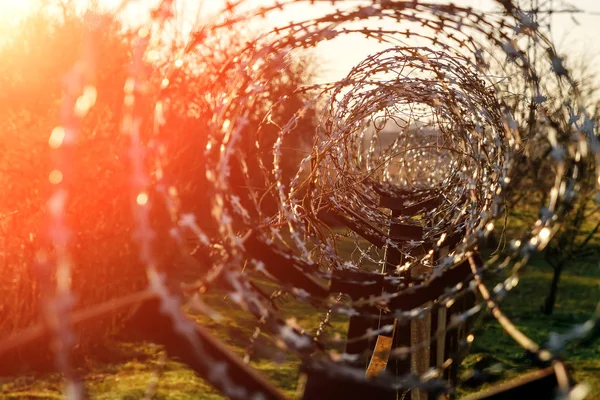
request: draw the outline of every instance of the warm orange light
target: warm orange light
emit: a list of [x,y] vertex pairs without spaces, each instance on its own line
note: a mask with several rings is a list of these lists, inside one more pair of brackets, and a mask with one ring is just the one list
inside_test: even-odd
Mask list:
[[[14,22],[19,20],[35,10],[39,8],[39,0],[0,0],[0,22]],[[77,11],[82,13],[88,10],[92,10],[97,9],[101,11],[117,11],[124,5],[129,4],[123,0],[75,0],[74,4]],[[131,3],[144,3],[138,0],[137,0]]]
[[[73,4],[76,12],[81,15],[89,11],[110,12],[118,14],[128,25],[139,25],[148,18],[139,15],[149,15],[150,10],[159,2],[156,0],[73,0]],[[3,25],[10,25],[21,20],[29,14],[39,9],[40,4],[40,0],[0,0],[0,28]],[[47,9],[59,16],[61,12],[59,7],[52,6]],[[0,35],[6,35],[3,31]],[[50,2],[51,6],[54,3]]]
[[57,170],[53,170],[49,175],[49,179],[50,183],[56,185],[62,182],[63,178],[63,175],[61,171]]
[[91,107],[95,104],[97,97],[97,92],[94,86],[89,85],[84,88],[83,94],[77,99],[75,106],[75,114],[80,117],[85,116]]
[[52,130],[49,140],[49,147],[53,149],[58,149],[63,143],[66,133],[65,128],[59,126],[55,128]]
[[147,194],[142,192],[143,193],[139,193],[136,199],[136,201],[138,205],[143,206],[147,204],[148,202],[148,196]]
[[20,19],[26,15],[33,10],[34,6],[34,0],[21,0],[17,1],[13,0],[0,0],[0,21],[4,22],[8,22]]

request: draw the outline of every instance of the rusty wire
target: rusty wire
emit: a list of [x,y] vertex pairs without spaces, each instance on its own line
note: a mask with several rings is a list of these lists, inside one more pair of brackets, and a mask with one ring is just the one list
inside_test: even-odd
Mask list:
[[[331,1],[334,11],[313,19],[277,27],[253,40],[218,71],[204,70],[215,83],[213,92],[206,95],[205,109],[211,117],[197,152],[203,152],[216,233],[205,231],[203,222],[183,208],[162,169],[161,151],[155,151],[154,181],[144,169],[140,144],[132,141],[132,154],[139,158],[133,183],[134,211],[138,217],[137,228],[152,289],[160,295],[168,312],[180,321],[174,295],[168,291],[155,269],[145,213],[151,184],[164,196],[173,223],[171,235],[180,241],[186,235],[194,236],[202,250],[211,254],[210,272],[198,277],[205,289],[213,285],[226,288],[233,301],[256,316],[268,334],[304,360],[319,366],[337,365],[339,374],[360,380],[358,372],[339,361],[352,358],[326,350],[344,340],[319,338],[331,314],[356,314],[366,302],[385,305],[403,292],[387,292],[357,301],[341,301],[341,296],[317,296],[283,281],[281,291],[328,311],[315,341],[311,335],[282,318],[281,312],[254,291],[244,267],[273,278],[265,269],[263,260],[251,252],[246,241],[250,235],[304,268],[304,274],[320,279],[330,279],[334,271],[383,268],[383,254],[350,230],[331,230],[321,217],[331,209],[362,217],[354,222],[367,231],[370,225],[384,231],[389,225],[389,212],[376,206],[378,195],[405,192],[442,195],[441,205],[423,215],[424,241],[433,241],[439,249],[452,233],[462,232],[465,238],[446,256],[435,262],[432,252],[414,256],[418,241],[399,248],[406,260],[389,279],[426,265],[418,285],[426,286],[458,262],[470,260],[479,243],[493,231],[495,222],[505,214],[505,195],[511,191],[517,165],[530,156],[533,135],[543,134],[552,146],[551,161],[555,177],[548,202],[536,223],[509,239],[510,246],[486,261],[460,284],[444,293],[431,307],[445,307],[470,290],[479,290],[484,300],[455,318],[446,330],[462,325],[466,318],[488,307],[514,339],[544,362],[554,356],[525,337],[499,312],[500,297],[513,288],[532,254],[545,248],[575,199],[582,168],[593,169],[600,178],[598,132],[573,79],[547,38],[541,33],[531,17],[509,0],[497,1],[504,13],[485,14],[470,8],[420,1]],[[277,138],[273,144],[246,138],[249,117],[267,96],[271,74],[264,60],[283,63],[298,52],[347,35],[357,35],[390,45],[388,49],[368,56],[341,80],[298,89],[305,103],[286,121],[275,121],[287,98],[274,101],[252,139],[276,125]],[[153,139],[155,150],[168,133],[161,122],[169,112],[169,82],[182,66],[203,51],[203,41],[236,23],[256,19],[305,0],[288,0],[248,12],[236,11],[243,2],[228,4],[227,17],[198,28],[185,48],[166,69],[155,104]],[[292,176],[283,176],[283,146],[308,116],[316,121],[312,144]],[[391,377],[382,383],[396,388],[421,387],[431,391],[449,363],[423,378]],[[490,292],[481,276],[485,272],[508,271],[511,276]],[[523,41],[530,38],[547,52],[543,63],[532,63]],[[145,26],[138,34],[140,64],[145,45],[160,29]],[[126,95],[143,95],[134,83],[145,79],[133,68]],[[393,314],[400,320],[410,320],[432,309],[425,307]],[[351,256],[338,250],[337,241],[349,238],[357,245]],[[533,101],[516,101],[510,85],[513,78],[522,83],[522,95]],[[155,24],[168,23],[170,2],[163,1]],[[402,358],[427,342],[413,348],[395,348],[393,356]],[[246,180],[245,193],[234,190],[234,176]],[[377,21],[397,22],[398,29],[382,29]],[[262,206],[267,200],[276,205],[275,209]],[[583,164],[592,154],[596,163]],[[179,328],[185,333],[188,328],[183,322]],[[398,245],[386,239],[386,247]]]
[[[502,261],[501,268],[511,269],[511,277],[494,290],[497,297],[513,288],[530,256],[547,245],[576,195],[579,168],[597,168],[581,162],[592,151],[598,161],[597,129],[585,111],[584,103],[565,65],[529,15],[509,1],[498,1],[505,14],[487,15],[469,8],[416,1],[355,2],[322,17],[277,28],[249,45],[223,73],[233,90],[214,104],[215,124],[209,140],[213,163],[206,166],[215,190],[213,213],[221,230],[220,241],[230,250],[225,257],[228,265],[241,265],[248,257],[256,271],[265,272],[259,257],[249,255],[242,239],[250,232],[257,233],[265,244],[290,251],[290,257],[313,267],[315,276],[328,277],[331,270],[357,269],[369,264],[382,265],[382,254],[365,247],[355,232],[330,232],[319,219],[323,209],[349,210],[383,230],[389,223],[389,214],[376,206],[377,194],[432,190],[443,195],[443,204],[424,216],[427,229],[423,239],[435,242],[441,247],[446,236],[459,231],[466,233],[463,241],[447,256],[434,265],[431,252],[417,258],[410,253],[419,243],[403,247],[406,263],[397,267],[400,273],[422,265],[430,266],[423,285],[475,251],[480,241],[493,231],[495,221],[504,214],[505,194],[510,191],[515,168],[528,154],[532,131],[543,133],[553,146],[552,161],[556,177],[549,202],[534,225],[511,239],[509,248],[486,262],[483,271]],[[249,105],[261,94],[261,82],[268,78],[259,61],[270,54],[293,54],[298,48],[311,48],[324,41],[347,35],[360,35],[389,44],[389,49],[369,56],[339,81],[305,88],[308,100],[292,119],[278,123],[279,138],[272,147],[264,148],[256,141],[258,154],[273,154],[272,165],[262,165],[265,192],[250,193],[246,203],[231,194],[230,171],[251,162],[239,150]],[[282,144],[309,112],[317,114],[318,123],[311,153],[300,162],[296,176],[287,182],[282,175]],[[334,240],[342,235],[355,238],[358,256],[351,260],[338,252]],[[527,37],[546,50],[545,65],[534,64],[522,43]],[[399,30],[384,30],[376,26],[357,28],[351,23],[387,20],[398,22]],[[522,94],[533,100],[516,102],[508,82],[517,76],[523,84]],[[466,290],[468,281],[440,298],[437,306],[447,304]],[[277,213],[265,213],[260,203],[268,195],[278,204]],[[385,293],[369,300],[386,303],[399,293]],[[323,301],[288,287],[298,298]],[[425,310],[395,314],[400,318],[412,318]],[[549,354],[534,346],[538,358],[547,361]],[[339,312],[357,311],[324,301]],[[522,334],[504,324],[521,344]],[[481,310],[481,303],[464,313],[468,315]],[[475,270],[471,278],[483,286]],[[397,349],[396,354],[406,354],[411,349]],[[261,128],[275,123],[267,118]],[[283,8],[296,1],[278,3]],[[497,303],[487,303],[496,311]],[[383,132],[392,125],[394,132]]]

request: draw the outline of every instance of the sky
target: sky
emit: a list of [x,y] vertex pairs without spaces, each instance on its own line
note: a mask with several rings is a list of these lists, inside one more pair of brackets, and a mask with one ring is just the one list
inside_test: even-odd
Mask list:
[[[590,66],[600,73],[600,0],[569,0],[570,4],[578,8],[596,14],[556,14],[551,17],[552,34],[554,42],[560,52],[565,53],[574,58],[584,56],[590,60]],[[324,78],[337,79],[342,77],[355,65],[368,55],[386,48],[385,44],[379,45],[372,40],[353,36],[346,36],[331,42],[324,42],[318,49],[317,54],[327,68],[323,72]],[[332,6],[327,2],[321,2],[315,11],[311,13],[311,6],[305,3],[282,14],[282,20],[300,20],[332,10]],[[485,11],[491,10],[495,3],[491,0],[453,0],[452,2],[459,6],[468,6]],[[269,0],[251,0],[251,3],[262,4],[269,3]],[[560,4],[560,0],[554,0],[555,7]],[[524,0],[524,4],[528,4],[529,0]],[[538,0],[543,3],[548,0]]]
[[[543,4],[553,3],[556,8],[563,8],[560,4],[565,2],[590,13],[584,14],[554,14],[550,19],[554,42],[561,53],[568,54],[571,59],[586,58],[589,65],[600,75],[600,0],[536,0]],[[321,80],[337,80],[346,75],[349,70],[368,55],[386,48],[386,45],[379,45],[373,41],[358,37],[346,35],[333,41],[321,43],[316,50],[316,54],[321,63]],[[299,21],[327,13],[334,9],[330,2],[322,0],[311,6],[307,1],[287,8],[278,14],[272,14],[268,21],[261,21],[259,29],[266,29],[292,21]],[[201,15],[206,16],[214,15],[224,4],[225,0],[176,0],[183,5],[182,11],[192,20],[200,6]],[[43,0],[0,0],[0,21],[11,19],[19,13],[23,14]],[[138,22],[158,0],[127,0],[126,17]],[[487,12],[493,7],[495,2],[491,0],[452,0],[456,5],[473,7]],[[97,0],[99,8],[112,9],[118,7],[122,0]],[[272,4],[274,0],[246,0],[246,7],[255,7]],[[87,6],[95,0],[74,0],[83,7]],[[339,3],[344,7],[357,2],[359,0],[347,0]],[[394,28],[399,25],[388,22],[387,27]],[[535,0],[522,0],[522,4],[526,5]],[[449,0],[429,0],[447,3]]]
[[[568,0],[567,3],[586,12],[581,14],[554,14],[545,21],[551,24],[552,38],[560,53],[566,54],[574,60],[584,58],[591,69],[597,72],[598,77],[597,81],[600,85],[600,0]],[[324,81],[337,80],[345,76],[351,68],[370,54],[386,49],[387,45],[375,43],[371,40],[354,36],[345,35],[333,41],[322,42],[316,50],[316,54],[322,62],[320,80]],[[317,1],[313,6],[306,2],[287,8],[278,14],[271,14],[270,23],[272,27],[292,21],[299,21],[322,15],[335,9],[329,1]],[[491,0],[452,0],[457,6],[468,6],[485,11],[491,10],[496,3]],[[183,1],[187,4],[203,4],[204,13],[210,14],[222,4],[223,0]],[[564,0],[538,0],[539,4],[543,6],[552,3],[555,9],[566,9],[561,6]],[[248,7],[255,7],[272,4],[274,0],[247,0]],[[347,0],[339,3],[343,6],[351,6],[354,0]],[[522,0],[522,4],[526,6],[534,0]],[[397,24],[389,22],[387,27],[395,28]],[[448,4],[449,0],[430,0]],[[260,28],[266,29],[267,25]]]

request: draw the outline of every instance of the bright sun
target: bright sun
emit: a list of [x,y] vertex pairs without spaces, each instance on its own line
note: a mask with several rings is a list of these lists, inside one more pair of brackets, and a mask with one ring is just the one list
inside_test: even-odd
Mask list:
[[[44,0],[0,0],[0,20],[12,20],[21,18],[31,11],[38,7]],[[73,0],[73,1],[78,9],[86,9],[94,6],[94,2],[100,8],[104,10],[116,10],[123,3],[135,3],[141,0],[130,1],[124,0]],[[52,4],[52,0],[50,0],[48,4]]]
[[[0,31],[5,31],[2,27],[10,29],[12,23],[17,22],[32,12],[40,7],[40,5],[45,3],[51,6],[54,4],[59,4],[61,0],[0,0]],[[82,13],[89,9],[98,9],[102,11],[117,11],[122,5],[126,7],[125,15],[136,21],[135,14],[139,13],[140,9],[147,8],[155,1],[147,0],[69,0],[74,4],[76,11]]]
[[20,18],[27,14],[31,10],[33,9],[34,4],[34,0],[0,0],[0,20],[3,22],[9,21]]

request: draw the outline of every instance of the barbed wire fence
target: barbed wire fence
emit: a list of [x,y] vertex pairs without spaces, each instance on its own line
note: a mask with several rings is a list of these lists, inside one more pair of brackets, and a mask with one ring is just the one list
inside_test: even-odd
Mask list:
[[[131,202],[140,257],[148,279],[148,289],[89,309],[73,312],[74,293],[70,289],[69,229],[64,216],[72,164],[70,151],[80,121],[95,104],[94,69],[94,34],[103,24],[92,25],[86,53],[68,76],[62,119],[49,138],[56,162],[49,179],[53,185],[47,241],[54,249],[51,257],[38,257],[37,263],[53,270],[56,279],[45,282],[47,325],[34,326],[0,343],[0,355],[49,332],[54,341],[57,363],[67,382],[66,397],[85,398],[83,385],[68,361],[76,324],[137,304],[150,337],[166,345],[168,354],[179,357],[225,396],[235,399],[283,398],[282,394],[181,311],[183,302],[203,305],[202,295],[213,290],[225,291],[232,302],[258,319],[255,339],[263,332],[282,349],[301,358],[305,375],[303,398],[342,398],[352,391],[357,398],[378,393],[379,398],[422,398],[450,393],[456,381],[455,370],[474,338],[469,332],[474,316],[488,312],[539,366],[552,366],[560,396],[580,399],[584,391],[570,382],[559,352],[568,342],[586,340],[598,333],[598,314],[547,344],[534,343],[501,312],[501,301],[517,284],[533,254],[546,248],[576,199],[583,175],[594,174],[600,189],[598,126],[564,61],[541,30],[538,19],[509,0],[497,0],[502,13],[484,13],[468,7],[421,1],[331,1],[332,11],[316,18],[280,26],[253,39],[217,71],[208,71],[213,90],[203,96],[207,122],[194,145],[204,158],[203,169],[210,206],[210,220],[199,219],[184,206],[170,177],[165,146],[170,133],[167,122],[176,91],[168,90],[186,68],[194,69],[195,57],[205,51],[205,43],[236,24],[261,19],[297,3],[316,3],[299,0],[278,1],[258,9],[243,9],[244,1],[228,2],[219,18],[197,27],[184,49],[171,56],[157,80],[147,79],[148,53],[161,48],[176,2],[163,0],[132,41],[133,62],[123,92],[124,111],[120,133],[130,139]],[[269,96],[271,69],[302,50],[347,36],[362,36],[390,47],[367,57],[339,81],[307,86],[297,90],[304,102],[290,118],[279,120],[289,95],[275,100],[254,133],[247,132],[253,114]],[[552,147],[545,161],[552,164],[548,199],[535,223],[507,239],[508,245],[483,259],[479,248],[506,212],[507,198],[519,183],[518,166],[537,154],[533,148],[540,138]],[[150,211],[162,203],[169,218],[168,234],[188,260],[191,241],[196,247],[196,283],[182,292],[171,285],[162,270]],[[293,322],[253,281],[256,276],[276,282],[280,292],[324,312],[320,327],[314,334]],[[292,176],[284,176],[284,145],[308,115],[318,120],[308,154],[300,160]],[[351,319],[347,338],[326,335],[330,318],[341,314]],[[353,240],[355,249],[350,256],[338,248],[340,238]],[[273,143],[256,140],[275,126],[278,135]],[[151,97],[153,115],[149,117],[138,103]],[[502,274],[509,276],[491,289],[490,282]],[[386,29],[382,21],[397,23],[401,29]],[[331,229],[331,218],[344,227]]]

